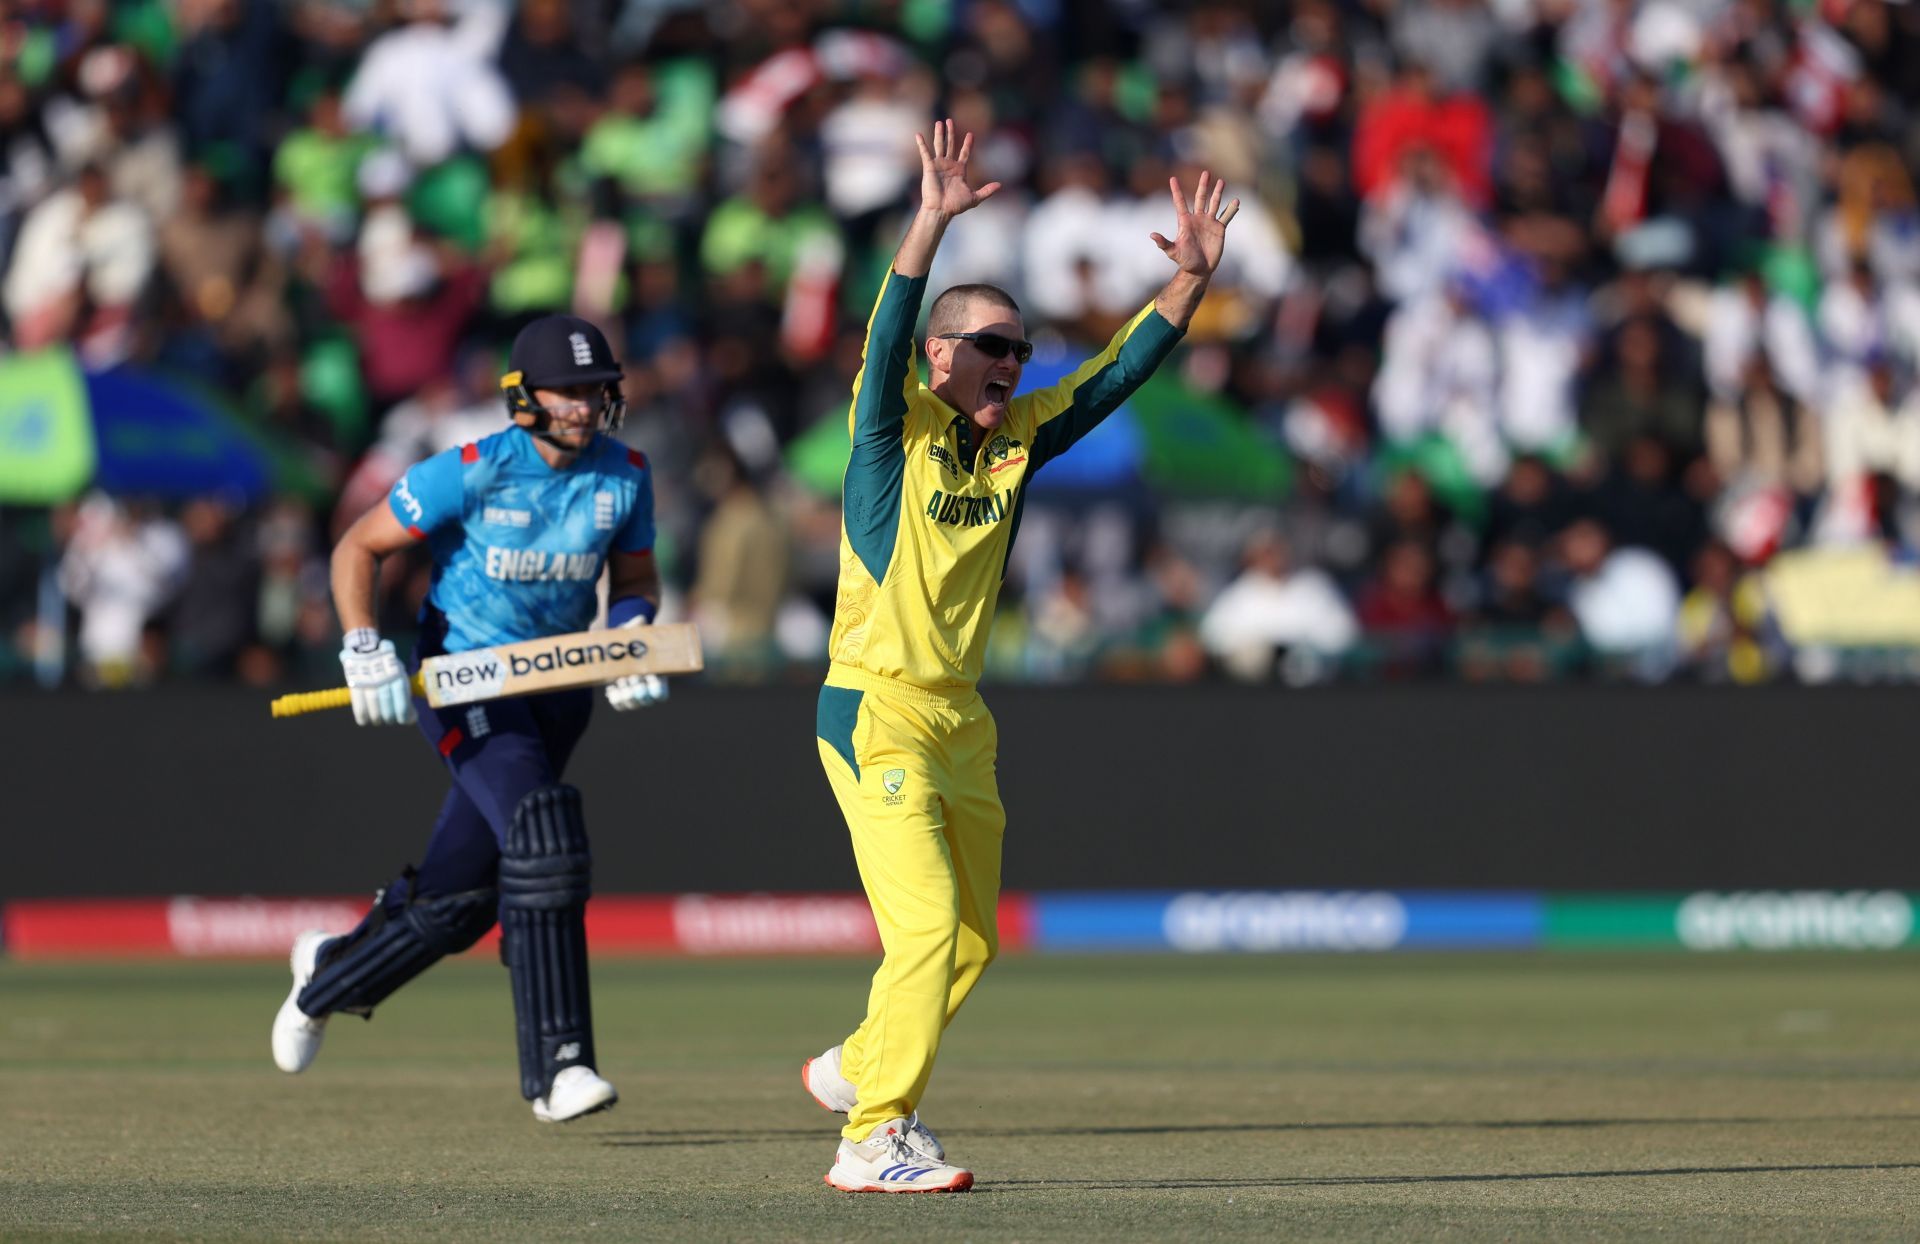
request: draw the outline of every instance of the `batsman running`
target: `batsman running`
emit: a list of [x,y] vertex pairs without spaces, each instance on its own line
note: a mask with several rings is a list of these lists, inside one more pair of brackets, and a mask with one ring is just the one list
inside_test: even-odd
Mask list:
[[[566,1122],[615,1104],[616,1088],[596,1071],[583,914],[589,891],[590,858],[580,793],[560,779],[592,713],[592,688],[436,708],[414,695],[408,669],[376,630],[375,587],[380,560],[418,541],[426,541],[434,564],[413,665],[425,658],[587,629],[598,611],[597,581],[607,571],[610,627],[643,626],[655,617],[661,592],[655,563],[652,482],[645,458],[607,436],[623,419],[622,372],[601,332],[583,318],[550,315],[526,326],[513,344],[502,388],[513,427],[417,463],[342,537],[332,556],[332,589],[346,643],[341,656],[356,722],[363,726],[418,724],[453,779],[420,863],[388,883],[357,928],[342,936],[305,932],[292,949],[293,986],[272,1027],[272,1053],[281,1070],[300,1073],[318,1054],[328,1018],[339,1011],[363,1015],[442,957],[468,949],[499,920],[515,1009],[522,1091],[539,1121]],[[650,674],[628,676],[603,688],[616,711],[665,700],[665,681]]]
[[921,202],[873,311],[850,414],[852,456],[844,480],[839,584],[827,675],[817,709],[818,751],[845,820],[885,951],[858,1030],[801,1069],[806,1088],[824,1107],[848,1115],[827,1184],[848,1192],[965,1191],[974,1183],[917,1117],[943,1033],[996,953],[1004,813],[996,786],[997,728],[976,689],[995,607],[1028,485],[1036,472],[1088,434],[1153,372],[1183,335],[1221,258],[1226,224],[1239,200],[1220,207],[1224,188],[1203,172],[1191,198],[1171,179],[1175,237],[1150,236],[1177,269],[1153,302],[1134,316],[1099,354],[1055,386],[1016,398],[1022,367],[1031,356],[1019,307],[1005,291],[989,285],[958,285],[934,299],[926,328],[927,384],[916,375],[914,331],[932,261],[949,221],[994,195],[998,183],[969,188],[970,135],[956,143],[950,119],[920,140]]

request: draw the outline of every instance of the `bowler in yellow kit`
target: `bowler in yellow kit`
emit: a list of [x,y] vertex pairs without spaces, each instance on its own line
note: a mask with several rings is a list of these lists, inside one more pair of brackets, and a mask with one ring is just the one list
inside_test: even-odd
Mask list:
[[820,758],[845,819],[885,951],[857,1031],[803,1067],[805,1086],[823,1106],[848,1115],[828,1184],[849,1192],[965,1191],[974,1181],[917,1117],[943,1032],[997,952],[996,914],[1005,817],[996,786],[997,729],[975,687],[1027,487],[1035,473],[1098,425],[1162,363],[1184,332],[1218,264],[1235,201],[1221,210],[1222,185],[1202,173],[1192,200],[1171,180],[1176,236],[1150,235],[1177,268],[1170,282],[1095,357],[1051,389],[1014,396],[1031,347],[1015,300],[992,285],[959,285],[932,301],[924,344],[931,376],[923,385],[915,365],[915,331],[933,258],[948,222],[994,194],[999,184],[968,187],[971,134],[957,144],[950,119],[919,142],[923,198],[874,307],[849,417],[853,451],[845,478],[838,597],[816,723]]

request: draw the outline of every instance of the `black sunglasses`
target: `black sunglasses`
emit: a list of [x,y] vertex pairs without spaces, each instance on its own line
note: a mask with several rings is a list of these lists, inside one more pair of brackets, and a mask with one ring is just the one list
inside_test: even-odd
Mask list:
[[971,341],[979,350],[990,358],[997,359],[1004,358],[1011,351],[1018,362],[1024,364],[1030,360],[1033,352],[1033,345],[1030,341],[1014,340],[999,334],[984,332],[939,334],[939,339]]

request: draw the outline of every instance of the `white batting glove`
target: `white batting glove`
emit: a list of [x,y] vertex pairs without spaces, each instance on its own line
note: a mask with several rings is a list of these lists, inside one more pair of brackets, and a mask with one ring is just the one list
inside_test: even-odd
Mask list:
[[609,684],[605,688],[606,699],[616,711],[626,711],[663,702],[670,697],[666,678],[656,674],[629,675]]
[[[614,710],[623,712],[660,703],[668,698],[669,692],[665,678],[655,674],[629,676],[616,680],[605,687],[606,698]],[[623,623],[618,629],[629,629],[650,625],[650,618],[636,617]]]
[[348,646],[341,653],[341,661],[349,689],[356,723],[360,725],[405,725],[415,721],[416,715],[411,696],[411,681],[390,640],[379,640],[370,644],[371,632],[356,631],[348,636]]

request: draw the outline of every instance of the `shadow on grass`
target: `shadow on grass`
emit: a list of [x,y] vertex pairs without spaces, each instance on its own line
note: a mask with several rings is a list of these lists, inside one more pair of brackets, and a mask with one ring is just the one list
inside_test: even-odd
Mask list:
[[661,1148],[736,1145],[749,1142],[772,1143],[816,1143],[837,1138],[838,1125],[831,1122],[820,1127],[810,1128],[756,1128],[751,1130],[718,1128],[677,1130],[657,1129],[595,1133],[592,1139],[607,1147],[650,1147]]
[[1758,1175],[1784,1173],[1818,1173],[1920,1170],[1920,1162],[1902,1163],[1820,1164],[1748,1166],[1712,1166],[1576,1171],[1313,1177],[1121,1179],[994,1180],[984,1189],[1017,1192],[1063,1188],[1090,1190],[1292,1188],[1453,1183],[1509,1182],[1594,1179],[1680,1177],[1712,1175]]
[[1343,1131],[1596,1129],[1618,1127],[1726,1126],[1764,1126],[1819,1123],[1856,1124],[1879,1122],[1903,1123],[1920,1121],[1920,1114],[1865,1114],[1813,1116],[1629,1117],[1480,1120],[1370,1121],[1311,1121],[1201,1125],[1154,1125],[995,1129],[953,1129],[956,1135],[1003,1137],[1164,1135]]
[[[1867,1114],[1863,1115],[1588,1118],[1435,1121],[1312,1121],[1202,1125],[1160,1125],[1018,1128],[954,1128],[950,1136],[1005,1138],[1086,1136],[1157,1136],[1362,1131],[1473,1131],[1568,1130],[1614,1128],[1716,1126],[1773,1126],[1785,1124],[1848,1124],[1920,1122],[1920,1114]],[[657,1129],[596,1133],[594,1139],[610,1147],[700,1147],[748,1142],[779,1143],[803,1140],[811,1142],[833,1134],[836,1129],[829,1128]]]

